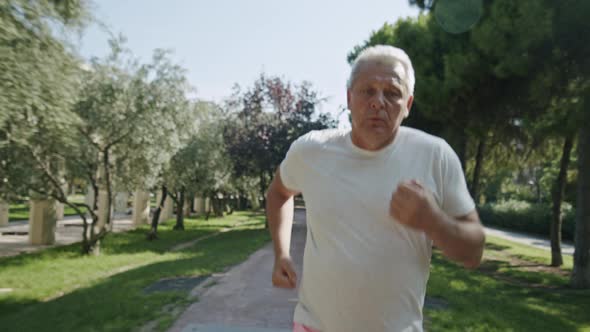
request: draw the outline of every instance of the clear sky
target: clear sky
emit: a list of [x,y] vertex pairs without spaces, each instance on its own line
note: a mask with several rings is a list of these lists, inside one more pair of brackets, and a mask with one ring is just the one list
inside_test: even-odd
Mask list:
[[[213,1],[194,0],[94,0],[93,14],[114,33],[121,33],[127,37],[129,47],[136,55],[147,62],[155,48],[165,48],[174,50],[174,58],[187,69],[190,82],[197,90],[197,98],[220,102],[231,93],[232,86],[237,83],[244,87],[251,85],[261,72],[282,77],[295,83],[307,80],[325,97],[330,99],[320,110],[336,114],[341,107],[346,105],[345,84],[350,69],[346,57],[353,47],[367,39],[372,31],[379,29],[386,22],[394,23],[399,17],[418,16],[418,8],[410,7],[407,0],[366,0],[362,1],[334,0],[220,0]],[[80,42],[83,57],[104,56],[108,51],[108,34],[93,24],[86,31]],[[340,117],[342,125],[347,126],[346,114]]]

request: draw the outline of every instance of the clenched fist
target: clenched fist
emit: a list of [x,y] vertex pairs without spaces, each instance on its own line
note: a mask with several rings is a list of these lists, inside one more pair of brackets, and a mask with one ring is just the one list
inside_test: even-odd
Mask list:
[[274,286],[281,288],[285,288],[292,289],[296,287],[297,282],[297,278],[292,259],[289,257],[276,258],[273,270],[272,278],[272,282]]
[[400,182],[392,197],[390,204],[390,215],[402,224],[418,230],[427,231],[434,221],[439,212],[439,208],[430,190],[424,187],[415,180]]

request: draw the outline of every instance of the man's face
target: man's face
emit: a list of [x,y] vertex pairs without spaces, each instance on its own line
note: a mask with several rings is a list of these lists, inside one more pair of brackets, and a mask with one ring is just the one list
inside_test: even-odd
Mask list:
[[406,76],[403,66],[399,63],[394,66],[371,62],[360,64],[355,79],[347,93],[348,106],[351,111],[353,136],[359,138],[366,144],[374,148],[389,143],[402,121],[408,114],[413,98],[402,83],[401,78]]

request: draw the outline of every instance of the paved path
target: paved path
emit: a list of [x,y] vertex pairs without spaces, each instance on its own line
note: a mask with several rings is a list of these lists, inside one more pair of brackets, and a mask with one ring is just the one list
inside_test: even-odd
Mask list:
[[[516,232],[493,228],[486,227],[485,231],[486,234],[495,236],[516,242],[528,245],[550,251],[551,249],[550,240],[542,237],[533,235],[520,233]],[[562,241],[561,247],[563,254],[572,255],[574,251],[574,247],[572,243]]]
[[[198,296],[200,300],[189,307],[180,317],[169,331],[174,332],[284,332],[291,331],[293,311],[297,302],[297,291],[274,288],[271,283],[272,263],[274,259],[273,247],[269,244],[249,257],[246,261],[222,274],[204,282],[192,292],[193,296]],[[291,253],[294,260],[299,278],[301,275],[302,259],[306,233],[304,210],[297,209],[295,213],[295,221],[292,234],[292,245]],[[214,286],[206,287],[213,281],[217,282]]]
[[[62,220],[58,221],[56,229],[56,243],[53,245],[31,245],[28,241],[28,229],[29,231],[28,221],[18,221],[12,222],[7,226],[0,226],[0,257],[13,256],[23,253],[37,251],[52,247],[64,245],[82,241],[82,219],[76,216],[68,216]],[[128,230],[134,227],[133,223],[131,219],[131,215],[123,214],[115,214],[113,225],[113,232],[119,232]]]

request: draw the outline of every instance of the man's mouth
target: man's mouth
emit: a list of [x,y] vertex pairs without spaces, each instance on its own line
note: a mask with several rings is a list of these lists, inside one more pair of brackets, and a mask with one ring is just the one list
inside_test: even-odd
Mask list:
[[379,118],[369,118],[369,120],[368,118],[369,122],[374,123],[385,123],[385,121],[383,119]]

